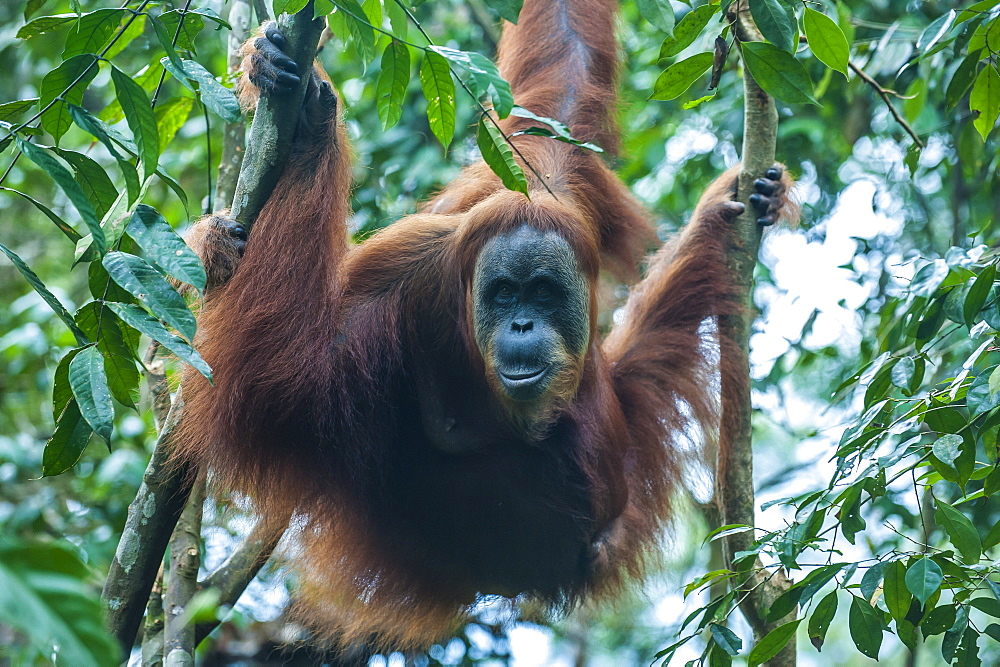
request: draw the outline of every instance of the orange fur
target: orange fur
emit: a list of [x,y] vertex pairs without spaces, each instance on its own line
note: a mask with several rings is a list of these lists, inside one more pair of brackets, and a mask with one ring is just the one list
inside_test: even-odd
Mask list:
[[[531,176],[531,200],[505,189],[483,164],[474,165],[419,212],[349,249],[345,230],[349,185],[348,152],[341,123],[332,118],[328,137],[304,138],[257,223],[234,276],[213,293],[199,319],[198,347],[215,372],[214,388],[189,372],[176,457],[213,470],[216,485],[250,495],[260,516],[279,522],[292,515],[300,533],[290,561],[301,577],[298,613],[319,635],[338,643],[369,642],[398,649],[420,649],[455,632],[480,594],[528,595],[558,609],[586,596],[612,595],[641,572],[667,521],[681,463],[678,441],[697,432],[719,432],[712,348],[700,329],[703,323],[733,310],[723,248],[731,218],[732,172],[711,186],[679,240],[659,250],[628,302],[625,321],[602,342],[597,335],[597,278],[604,267],[632,277],[653,237],[648,215],[596,154],[539,137],[519,136],[513,141],[556,196]],[[543,429],[526,432],[510,409],[499,401],[473,337],[470,287],[477,256],[489,239],[523,225],[557,232],[568,242],[591,285],[590,346],[554,391]],[[520,103],[538,114],[566,121],[575,136],[617,151],[615,0],[526,0],[518,26],[507,26],[500,47],[500,66]],[[470,451],[453,455],[433,446],[428,435],[440,414]],[[502,121],[506,133],[527,125],[522,118]]]

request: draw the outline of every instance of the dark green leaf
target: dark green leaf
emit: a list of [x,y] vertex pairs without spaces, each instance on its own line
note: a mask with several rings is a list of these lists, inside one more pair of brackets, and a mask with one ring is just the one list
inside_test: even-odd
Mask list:
[[70,402],[74,400],[73,392],[69,380],[69,365],[73,359],[83,348],[74,348],[64,355],[57,365],[53,380],[53,395],[52,399],[53,411],[53,421],[58,422],[60,417],[66,409]]
[[948,85],[945,96],[946,105],[949,110],[955,107],[976,80],[979,63],[979,58],[977,53],[966,58],[955,71]]
[[849,618],[849,626],[851,637],[859,651],[870,658],[877,660],[883,637],[883,625],[880,613],[865,600],[853,595]]
[[869,567],[862,578],[860,585],[860,590],[865,600],[872,601],[879,586],[882,581],[884,573],[888,563],[880,561]]
[[983,545],[984,549],[991,549],[1000,543],[1000,521],[992,527],[983,541]]
[[995,618],[1000,618],[1000,601],[994,598],[983,597],[973,599],[968,603],[975,608]]
[[808,626],[808,633],[812,644],[817,650],[821,650],[826,635],[830,625],[836,613],[838,604],[837,593],[836,589],[825,596],[816,607],[810,618]]
[[835,563],[833,564],[824,566],[817,568],[811,572],[802,580],[802,594],[799,601],[801,605],[805,605],[819,590],[843,569],[847,565],[843,563]]
[[712,67],[714,56],[712,52],[703,52],[677,62],[668,67],[658,78],[654,85],[654,91],[650,98],[654,100],[671,100],[680,96],[700,77]]
[[[176,48],[190,50],[194,53],[195,40],[204,27],[204,22],[201,16],[194,11],[169,10],[162,13],[159,17],[173,41],[174,34],[176,37]],[[180,22],[183,16],[183,23]]]
[[923,634],[926,636],[930,636],[943,633],[954,625],[956,618],[956,607],[952,605],[945,605],[937,607],[930,612],[920,626]]
[[89,342],[86,336],[77,326],[72,316],[62,303],[51,293],[40,279],[20,257],[4,245],[0,243],[0,252],[3,252],[30,284],[32,287],[70,329],[80,345]]
[[795,612],[803,591],[803,587],[797,586],[786,591],[773,602],[767,614],[766,620],[770,623],[775,622]]
[[[222,85],[211,73],[198,63],[191,60],[183,59],[183,73],[194,84],[202,103],[210,110],[228,123],[235,123],[240,121],[242,117],[239,102],[232,90]],[[164,58],[161,62],[165,68],[170,69],[170,61]]]
[[982,544],[978,533],[974,525],[965,515],[939,498],[936,502],[935,521],[945,529],[952,543],[961,554],[964,561],[969,564],[978,564],[982,551]]
[[106,441],[110,442],[113,426],[114,408],[105,372],[103,355],[94,345],[83,348],[69,363],[69,382],[81,413],[93,430]]
[[173,44],[173,39],[166,27],[158,17],[151,17],[150,22],[154,26],[154,31],[161,46],[167,54],[166,57],[173,67],[170,71],[179,82],[186,87],[190,88],[189,84],[186,80],[187,77],[183,74],[183,64]]
[[907,569],[905,579],[906,587],[922,605],[926,604],[927,600],[938,590],[943,580],[943,575],[940,567],[934,561],[927,557],[922,557]]
[[674,31],[675,17],[673,9],[669,0],[636,0],[636,5],[641,16],[654,26],[670,34]]
[[137,148],[144,174],[148,176],[154,173],[157,166],[160,148],[157,126],[149,98],[144,90],[127,75],[112,65],[111,77],[114,83],[117,98],[122,107]]
[[[488,3],[503,19],[517,25],[519,15],[523,5],[523,0],[488,0]],[[386,5],[394,4],[393,0],[389,0]]]
[[807,103],[818,104],[813,95],[813,84],[802,64],[790,54],[773,45],[762,42],[746,42],[741,44],[741,49],[746,66],[755,80],[765,92],[784,102],[802,104]]
[[308,0],[273,0],[272,5],[274,16],[277,17],[283,14],[294,14],[302,10],[308,4]]
[[[112,396],[122,404],[134,408],[139,398],[138,388],[140,377],[136,364],[135,353],[139,337],[138,332],[125,324],[109,309],[97,300],[83,306],[76,314],[76,321],[92,340],[97,340],[97,348],[103,356],[108,385]],[[90,265],[101,269],[101,265],[95,262]]]
[[101,165],[89,157],[83,154],[63,149],[55,149],[55,152],[73,168],[77,182],[87,197],[94,205],[98,216],[103,218],[120,193]]
[[115,158],[126,182],[129,205],[138,198],[140,185],[138,173],[130,161],[118,151],[119,145],[133,155],[137,154],[137,148],[134,142],[123,135],[119,132],[91,114],[81,107],[70,105],[69,113],[76,124],[99,140]]
[[903,620],[906,616],[911,604],[911,595],[905,584],[906,568],[902,561],[897,560],[890,563],[885,570],[883,582],[883,596],[887,608],[892,616],[897,622]]
[[189,364],[211,381],[211,370],[197,351],[182,339],[171,333],[157,320],[137,306],[130,304],[112,303],[107,304],[125,323],[157,341],[183,361]]
[[99,254],[103,255],[107,247],[105,236],[95,209],[80,186],[67,169],[44,149],[17,137],[16,141],[18,146],[25,155],[37,165],[47,172],[60,187],[74,205],[93,235],[93,242]]
[[0,104],[0,121],[8,121],[14,119],[33,107],[38,103],[39,98],[29,98]]
[[941,649],[942,655],[949,664],[954,660],[959,645],[968,626],[968,608],[964,606],[958,606],[956,614],[956,620],[952,627],[946,632],[943,640]]
[[780,0],[749,0],[750,11],[755,23],[763,36],[772,44],[788,53],[794,53],[797,45],[797,29],[795,16],[791,7]]
[[833,69],[847,75],[850,47],[845,35],[837,23],[825,15],[807,6],[803,16],[803,25],[810,48],[817,59]]
[[30,202],[51,220],[72,242],[76,243],[81,237],[79,233],[42,203],[36,200],[24,193],[7,187],[0,187],[0,191],[10,192],[23,198]]
[[973,283],[968,292],[963,307],[964,320],[966,324],[970,326],[975,322],[975,318],[985,304],[996,277],[996,265],[990,265],[983,270]]
[[985,628],[984,633],[985,634],[993,639],[998,642],[1000,642],[1000,625],[993,623]]
[[363,9],[356,0],[334,0],[339,9],[338,13],[343,12],[351,35],[354,40],[357,51],[365,63],[371,62],[375,54],[375,35],[372,27],[368,24],[367,17]]
[[715,623],[709,623],[709,629],[716,643],[731,656],[737,656],[742,647],[742,640],[731,630],[726,626]]
[[381,58],[381,71],[379,75],[376,92],[377,111],[384,130],[395,125],[400,119],[410,73],[410,62],[408,46],[394,39],[386,47]]
[[202,264],[196,253],[190,249],[164,218],[155,209],[141,203],[132,215],[127,227],[128,234],[142,249],[147,257],[165,270],[167,274],[200,290],[204,290],[206,277]]
[[779,626],[770,632],[755,646],[747,658],[749,667],[754,667],[763,663],[777,655],[793,636],[802,618]]
[[692,44],[718,10],[718,6],[707,4],[695,8],[684,16],[674,29],[673,35],[666,38],[661,46],[659,58],[663,59],[675,56]]
[[47,442],[43,451],[42,462],[42,476],[48,476],[59,475],[73,467],[80,459],[89,441],[92,431],[86,420],[82,416],[75,399],[68,403],[57,421],[54,433]]
[[480,121],[477,136],[477,142],[484,160],[501,180],[506,188],[528,194],[528,185],[524,172],[514,159],[513,150],[501,132],[484,116]]
[[431,130],[446,149],[453,138],[455,125],[455,87],[447,60],[436,52],[426,51],[420,69],[420,79],[424,95],[427,100],[427,115]]
[[79,18],[75,13],[70,14],[62,14],[39,17],[27,23],[18,30],[15,36],[19,39],[26,39],[62,28],[75,21]]
[[163,275],[141,258],[127,253],[115,251],[107,254],[102,261],[105,268],[116,283],[128,291],[149,308],[154,315],[172,326],[190,341],[195,336],[196,324],[194,316],[187,307],[183,298],[166,280]]
[[82,101],[84,92],[99,70],[96,57],[91,54],[82,54],[66,60],[43,77],[39,91],[39,104],[44,108],[51,104],[53,105],[41,114],[41,126],[58,141],[73,124],[66,104],[79,105]]
[[120,24],[123,18],[129,14],[128,10],[120,8],[107,8],[94,11],[81,16],[69,33],[62,56],[64,60],[73,56],[86,53],[97,54],[107,43]]
[[978,655],[978,642],[979,634],[973,627],[967,627],[963,634],[962,639],[957,651],[955,664],[959,667],[981,667],[982,663]]
[[970,386],[966,395],[966,404],[972,417],[975,417],[988,411],[1000,406],[1000,394],[994,395],[990,390],[989,384],[990,372],[983,372],[975,378]]

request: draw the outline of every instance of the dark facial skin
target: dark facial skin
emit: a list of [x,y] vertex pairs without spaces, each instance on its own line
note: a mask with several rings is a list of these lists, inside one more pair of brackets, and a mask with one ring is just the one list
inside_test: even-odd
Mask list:
[[572,360],[583,355],[589,342],[589,295],[588,282],[581,272],[574,253],[565,240],[554,232],[542,232],[525,225],[513,232],[495,237],[486,244],[477,261],[473,283],[474,320],[476,341],[491,373],[496,375],[490,381],[513,401],[528,402],[541,398],[567,368]]

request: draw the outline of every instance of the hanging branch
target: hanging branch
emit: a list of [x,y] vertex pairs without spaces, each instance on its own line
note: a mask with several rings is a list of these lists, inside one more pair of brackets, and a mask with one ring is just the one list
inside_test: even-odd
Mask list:
[[[737,220],[731,244],[727,251],[727,261],[735,284],[740,311],[737,315],[725,317],[719,322],[722,339],[733,341],[743,353],[734,355],[739,363],[730,362],[734,377],[723,379],[723,393],[728,396],[725,406],[732,408],[723,415],[724,436],[729,445],[728,458],[719,461],[719,490],[724,524],[755,525],[755,507],[753,471],[749,353],[749,340],[755,315],[753,300],[753,276],[761,240],[761,230],[748,197],[754,192],[753,181],[774,164],[778,117],[773,99],[758,86],[748,71],[744,69],[745,114],[741,172],[739,177],[737,199],[745,205],[745,211]],[[772,575],[764,573],[758,562],[740,585],[744,595],[740,608],[750,624],[758,641],[773,629],[790,619],[767,623],[765,614],[775,599],[792,584],[780,570]],[[764,41],[751,18],[747,2],[736,2],[728,11],[738,41]],[[755,533],[748,531],[726,537],[726,559],[731,570],[734,553],[751,549]],[[778,666],[795,665],[795,638],[768,664]]]

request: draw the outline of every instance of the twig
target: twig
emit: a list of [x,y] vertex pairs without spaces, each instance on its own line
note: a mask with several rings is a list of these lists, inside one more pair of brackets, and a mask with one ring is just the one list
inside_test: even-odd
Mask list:
[[145,667],[158,667],[163,664],[164,648],[163,636],[164,624],[163,589],[163,569],[162,564],[155,580],[147,603],[141,652],[141,664]]
[[918,147],[923,148],[925,145],[912,128],[896,109],[889,96],[889,91],[881,86],[881,85],[854,63],[849,61],[849,66],[858,76],[878,93],[897,122],[907,133],[911,137]]
[[164,639],[164,657],[167,665],[194,665],[195,636],[194,625],[185,613],[191,600],[197,591],[197,578],[200,565],[200,541],[202,510],[205,494],[205,481],[203,476],[196,482],[170,540],[170,564],[164,597],[166,616]]

